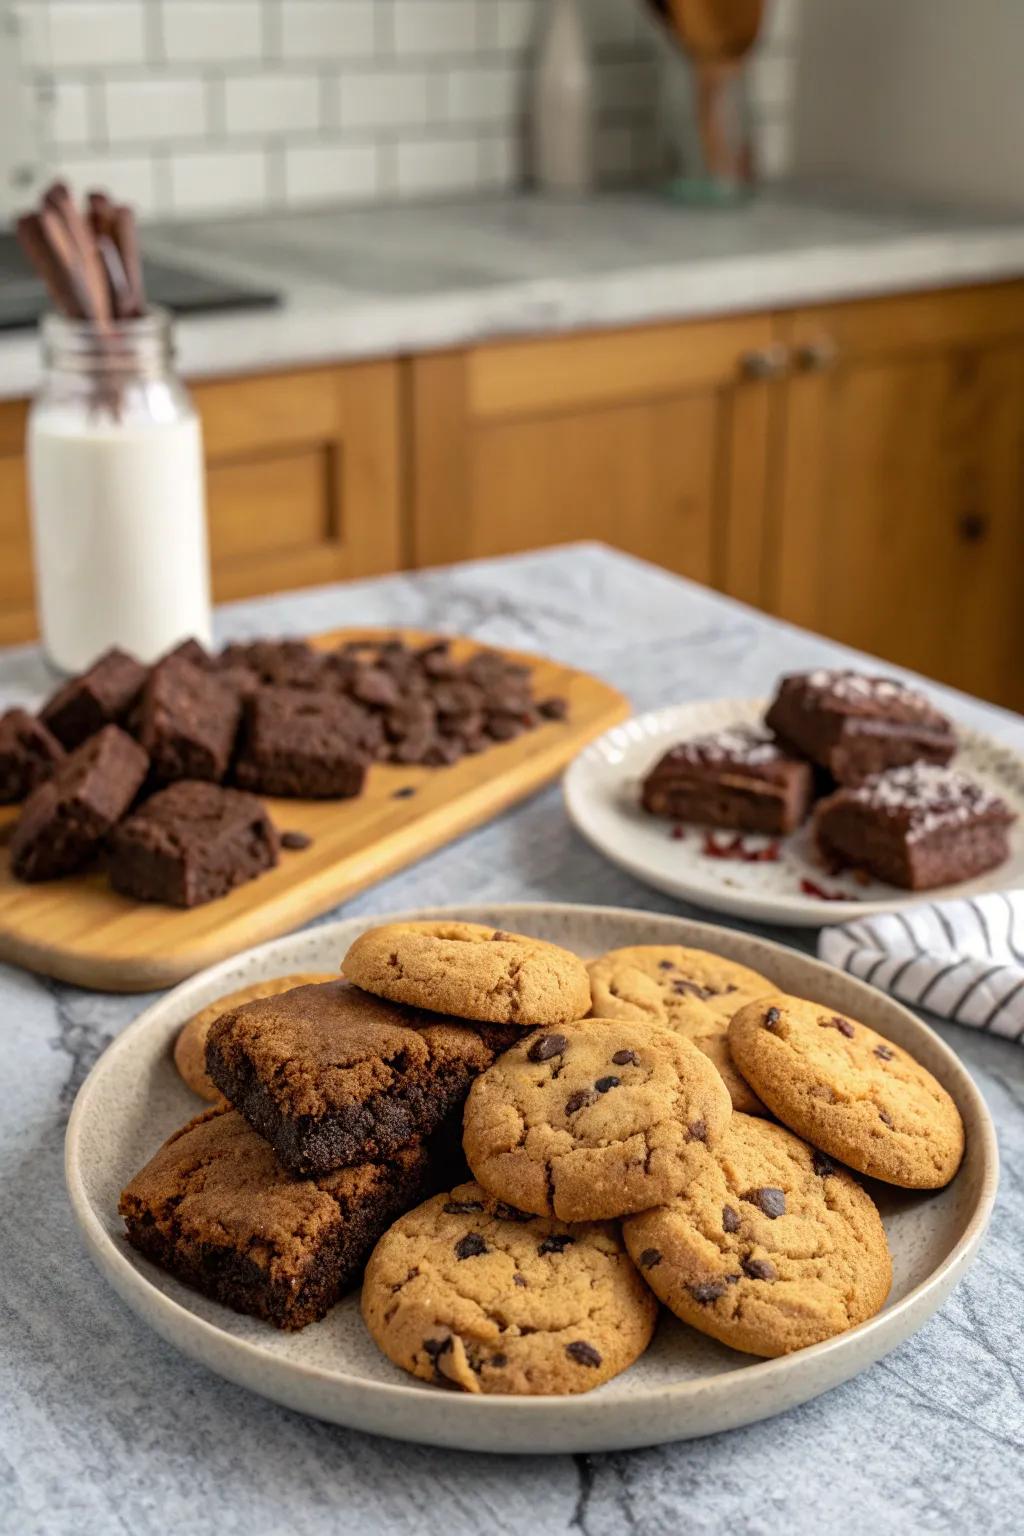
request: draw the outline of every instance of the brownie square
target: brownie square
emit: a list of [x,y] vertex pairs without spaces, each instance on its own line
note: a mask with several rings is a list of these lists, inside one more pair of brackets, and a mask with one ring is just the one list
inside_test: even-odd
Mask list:
[[316,689],[324,687],[325,655],[313,649],[307,641],[299,639],[260,639],[248,642],[237,642],[227,645],[217,659],[217,668],[231,670],[245,669],[256,677],[261,685]]
[[28,798],[12,831],[10,843],[11,870],[22,881],[40,881],[69,874],[84,865],[132,803],[146,775],[148,761],[145,752],[124,732],[111,724],[74,750]]
[[359,795],[364,785],[366,766],[382,737],[379,722],[357,704],[337,693],[280,687],[259,689],[246,703],[241,746],[234,770],[235,781],[245,788],[276,796],[304,798],[344,798]]
[[293,1177],[280,1166],[271,1149],[236,1111],[220,1106],[201,1115],[173,1135],[123,1190],[118,1204],[132,1245],[187,1285],[240,1312],[257,1316],[284,1330],[297,1330],[322,1318],[358,1278],[375,1243],[392,1222],[427,1194],[431,1173],[430,1156],[421,1143],[402,1148],[387,1161],[354,1166],[315,1180]]
[[896,680],[848,671],[817,671],[783,677],[765,718],[767,726],[785,743],[827,770],[836,782],[851,785],[893,767],[920,761],[944,765],[955,755],[957,741],[950,721],[921,693]]
[[278,864],[279,838],[265,809],[256,797],[206,782],[183,780],[154,795],[117,829],[111,844],[110,881],[115,889],[138,900],[158,902],[179,907],[193,907],[215,899]]
[[521,1031],[468,1023],[381,1000],[341,981],[302,987],[248,1004],[222,1015],[211,1028],[207,1042],[207,1069],[215,1085],[271,1145],[281,1162],[295,1173],[325,1173],[336,1168],[389,1157],[412,1138],[431,1134],[463,1103],[472,1082]]
[[184,779],[220,782],[227,772],[241,715],[241,702],[236,692],[222,683],[216,676],[183,659],[172,657],[156,665],[149,676],[142,697],[138,728],[139,738],[150,756],[154,780],[165,784]]
[[22,800],[53,773],[56,766],[65,756],[64,748],[43,723],[22,708],[12,708],[0,716],[0,804],[9,804]]
[[935,765],[917,764],[895,769],[854,787],[844,787],[818,805],[814,820],[814,836],[825,859],[862,868],[892,885],[920,891],[968,879],[1000,865],[1009,855],[1008,829],[1017,818],[1004,801],[961,773]]
[[97,660],[91,668],[61,686],[40,711],[40,720],[66,749],[71,750],[108,724],[122,722],[139,696],[147,675],[147,669],[132,656],[114,647]]
[[680,821],[778,835],[793,831],[805,820],[814,788],[810,764],[785,751],[777,742],[756,728],[739,726],[677,744],[662,756],[644,780],[641,795],[642,807],[652,814]]

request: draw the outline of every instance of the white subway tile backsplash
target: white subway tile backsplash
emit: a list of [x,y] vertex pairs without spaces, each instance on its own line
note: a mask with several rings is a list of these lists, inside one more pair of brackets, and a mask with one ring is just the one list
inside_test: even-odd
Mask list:
[[760,53],[751,63],[750,75],[752,100],[757,110],[767,113],[773,113],[788,106],[793,97],[795,86],[795,61],[793,57],[784,54]]
[[281,27],[281,53],[286,60],[321,61],[328,59],[368,56],[374,54],[376,39],[375,10],[381,0],[284,0],[280,13]]
[[223,210],[234,211],[265,205],[268,184],[267,157],[261,149],[247,150],[209,151],[175,154],[170,161],[173,212],[181,214],[206,213]]
[[51,140],[58,145],[81,145],[89,142],[94,138],[93,89],[82,81],[63,79],[55,82],[48,127]]
[[226,132],[230,135],[240,135],[309,130],[316,128],[320,121],[320,77],[310,72],[283,75],[255,75],[226,80],[224,99]]
[[493,37],[487,39],[488,46],[493,42],[496,47],[504,51],[522,53],[529,49],[537,39],[544,0],[501,0],[500,4],[490,6]]
[[397,53],[407,55],[443,55],[455,53],[474,53],[481,45],[482,29],[480,25],[481,7],[492,4],[495,0],[390,0],[394,8],[395,49]]
[[398,128],[427,123],[430,111],[432,76],[426,71],[375,69],[365,70],[346,72],[338,77],[337,86],[338,120],[343,130],[364,131],[394,127]]
[[400,195],[411,196],[468,189],[477,184],[480,162],[477,142],[462,138],[422,138],[398,143],[396,164],[397,190]]
[[140,0],[110,0],[106,3],[87,3],[83,0],[49,0],[49,34],[50,62],[55,67],[103,66],[142,63],[145,58],[144,8]]
[[141,214],[152,215],[158,212],[157,184],[153,157],[149,155],[125,156],[115,154],[103,155],[97,153],[86,156],[62,155],[60,165],[61,174],[80,195],[95,188],[111,190],[119,200],[130,202]]
[[332,143],[285,148],[286,197],[289,204],[294,205],[343,200],[365,200],[373,198],[377,193],[379,184],[378,149],[374,144],[357,144]]
[[260,0],[160,0],[160,26],[163,55],[170,64],[211,62],[235,65],[262,58],[264,45],[264,24],[266,9]]
[[207,131],[207,96],[204,82],[196,79],[149,78],[111,81],[105,86],[105,117],[108,138],[112,144],[131,142],[138,143],[200,137]]
[[448,116],[455,123],[487,123],[511,119],[517,116],[522,108],[524,83],[522,72],[510,66],[453,70],[449,77],[447,98]]

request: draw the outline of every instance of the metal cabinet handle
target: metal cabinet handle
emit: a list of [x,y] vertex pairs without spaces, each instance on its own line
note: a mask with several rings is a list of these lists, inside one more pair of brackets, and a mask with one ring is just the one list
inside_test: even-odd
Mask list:
[[776,343],[763,348],[753,349],[742,354],[740,358],[740,370],[743,377],[752,380],[765,380],[780,377],[787,371],[790,361],[789,349],[780,343]]
[[833,339],[827,335],[797,345],[794,351],[794,360],[796,368],[802,372],[823,372],[835,365],[839,355],[837,346]]

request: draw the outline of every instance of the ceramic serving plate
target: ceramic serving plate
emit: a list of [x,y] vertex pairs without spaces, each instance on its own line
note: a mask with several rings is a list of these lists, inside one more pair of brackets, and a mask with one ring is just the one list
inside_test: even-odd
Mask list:
[[770,942],[698,923],[636,911],[567,905],[525,904],[441,909],[443,914],[550,938],[586,956],[631,943],[678,943],[710,949],[761,970],[782,988],[860,1018],[918,1057],[943,1082],[959,1104],[967,1129],[966,1159],[954,1182],[939,1194],[921,1197],[874,1185],[892,1248],[896,1278],[884,1312],[840,1337],[780,1359],[763,1361],[730,1350],[664,1314],[651,1349],[630,1371],[591,1393],[574,1397],[511,1398],[470,1396],[418,1383],[381,1357],[365,1331],[354,1294],[319,1323],[290,1336],[194,1294],[134,1252],[124,1239],[117,1209],[119,1190],[168,1135],[202,1107],[179,1079],[171,1061],[172,1042],[181,1023],[201,1006],[254,979],[300,971],[332,970],[366,920],[347,920],[273,941],[208,970],[169,993],[116,1039],[95,1066],[78,1095],[66,1137],[66,1174],[73,1210],[94,1263],[128,1305],[162,1337],[221,1376],[296,1410],[361,1430],[445,1447],[518,1453],[587,1452],[623,1449],[709,1434],[774,1415],[815,1396],[866,1368],[914,1332],[940,1305],[974,1258],[989,1218],[997,1182],[997,1142],[983,1099],[954,1053],[906,1008],[844,973]]
[[[710,856],[705,850],[706,828],[682,827],[675,831],[671,822],[645,813],[638,802],[641,782],[658,758],[676,742],[737,725],[761,722],[766,700],[714,700],[669,707],[637,717],[612,728],[581,752],[564,776],[564,796],[573,824],[600,852],[650,886],[708,909],[772,924],[814,926],[854,920],[918,903],[922,895],[874,881],[861,885],[851,874],[832,876],[814,858],[808,825],[779,844],[777,860],[761,862]],[[929,899],[975,894],[1024,885],[1024,760],[991,738],[959,728],[960,747],[953,764],[1002,796],[1020,818],[1010,833],[1011,855],[1002,866],[976,879],[927,893]],[[745,836],[744,846],[750,853],[771,843],[771,838]],[[711,834],[719,847],[728,844],[732,834],[720,830]],[[804,881],[827,895],[801,888]]]

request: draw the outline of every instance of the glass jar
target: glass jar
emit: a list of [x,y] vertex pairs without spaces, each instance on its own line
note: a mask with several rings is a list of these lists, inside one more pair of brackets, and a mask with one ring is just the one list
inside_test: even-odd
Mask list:
[[50,314],[42,321],[45,379],[30,411],[28,430],[29,487],[37,602],[44,648],[52,663],[65,673],[82,669],[113,644],[148,662],[189,636],[208,644],[212,632],[201,425],[186,391],[174,372],[171,317],[153,308],[143,318],[113,322],[104,328]]

